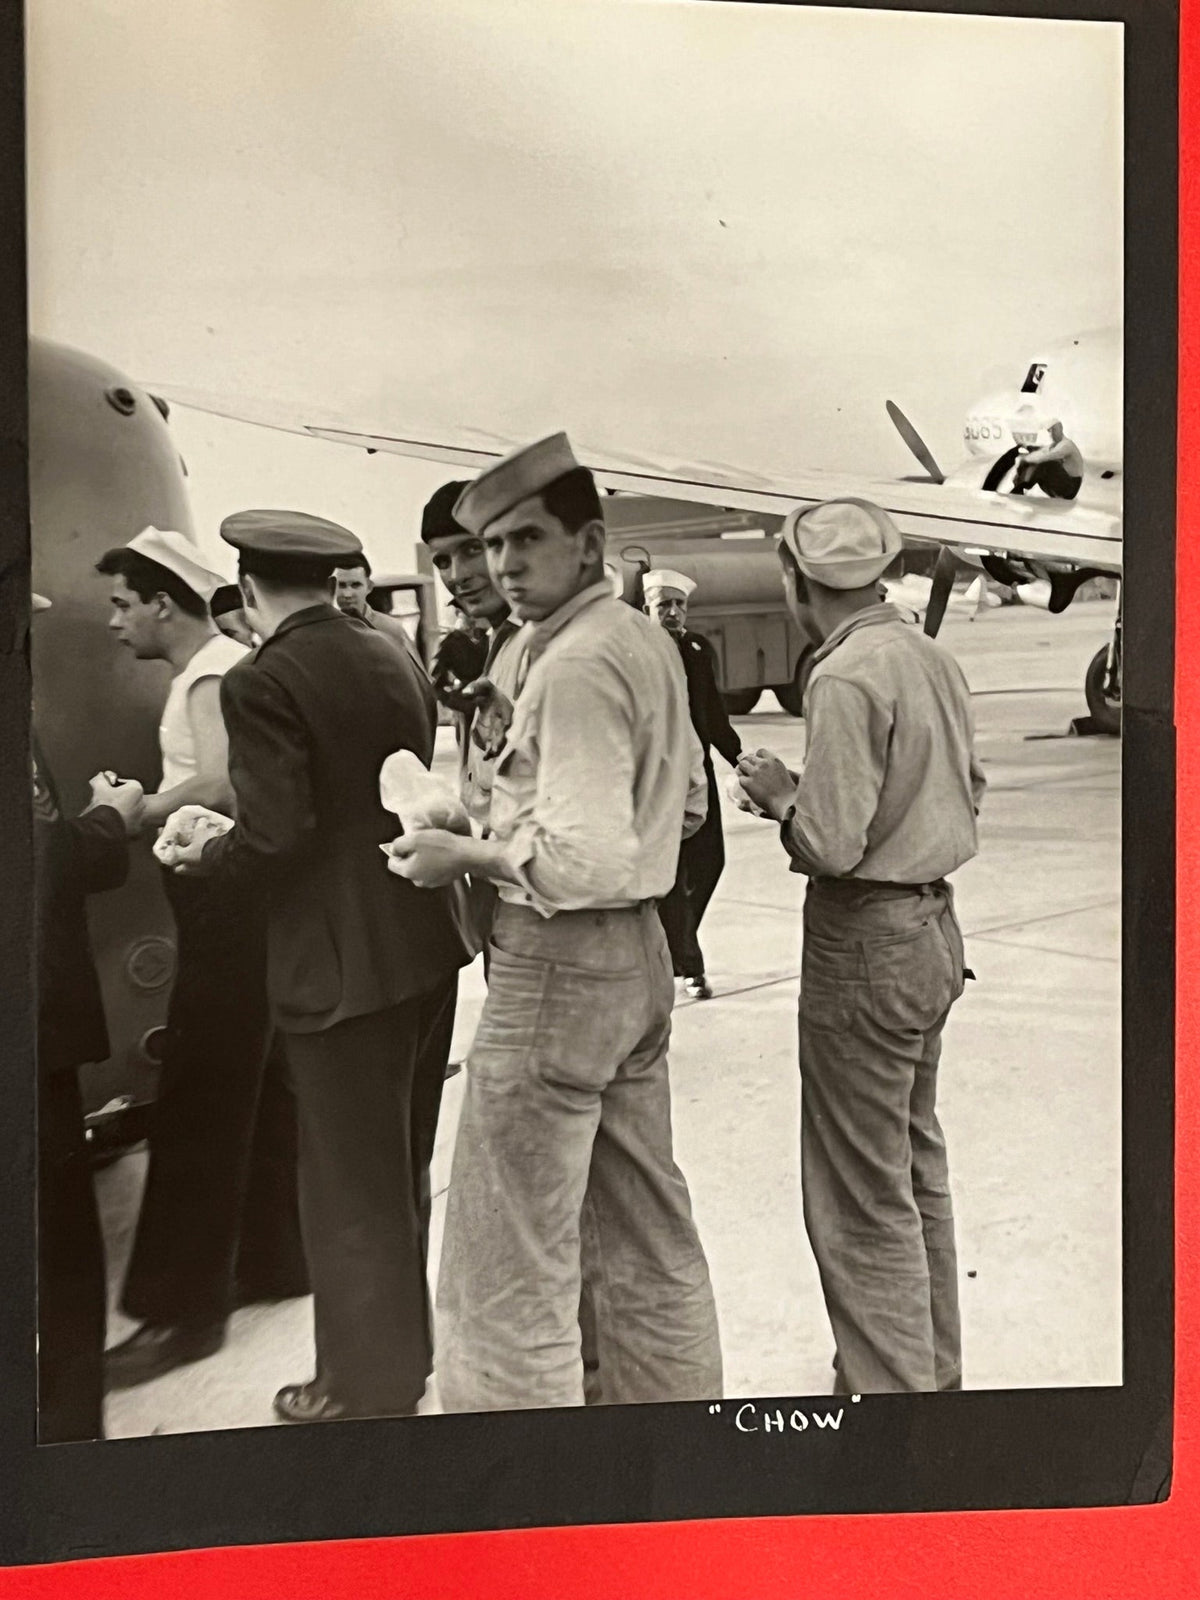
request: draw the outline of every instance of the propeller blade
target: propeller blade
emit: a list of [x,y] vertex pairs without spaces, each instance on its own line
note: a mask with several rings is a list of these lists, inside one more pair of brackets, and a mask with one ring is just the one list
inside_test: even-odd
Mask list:
[[958,568],[958,563],[953,551],[944,545],[940,550],[934,570],[924,624],[924,632],[932,638],[936,638],[944,616]]
[[938,466],[935,459],[915,428],[896,404],[889,400],[885,403],[888,415],[910,451],[923,468],[933,482],[940,484],[945,482],[945,475]]

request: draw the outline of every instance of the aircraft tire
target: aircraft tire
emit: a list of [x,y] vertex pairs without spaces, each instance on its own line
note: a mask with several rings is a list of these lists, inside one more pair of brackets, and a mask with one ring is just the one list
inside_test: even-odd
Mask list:
[[758,702],[762,692],[760,686],[736,691],[722,692],[722,699],[727,713],[731,716],[741,716],[748,715]]
[[1111,736],[1119,736],[1121,729],[1121,701],[1108,696],[1105,691],[1105,679],[1107,671],[1108,647],[1104,646],[1098,651],[1089,664],[1085,678],[1085,692],[1089,713],[1098,731]]
[[803,716],[803,697],[811,667],[813,647],[809,646],[802,651],[797,661],[792,681],[787,684],[774,686],[774,692],[785,712],[790,715],[798,718]]

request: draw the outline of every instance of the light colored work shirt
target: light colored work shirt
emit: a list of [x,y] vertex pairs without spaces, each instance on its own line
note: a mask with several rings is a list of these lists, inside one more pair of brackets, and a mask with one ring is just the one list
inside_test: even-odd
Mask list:
[[188,712],[188,695],[193,685],[209,677],[218,678],[250,653],[245,646],[222,633],[217,632],[205,642],[181,671],[173,677],[160,723],[159,732],[162,760],[162,790],[170,790],[196,776],[198,768],[193,728]]
[[806,692],[807,754],[792,813],[780,831],[794,870],[810,875],[910,884],[936,882],[978,853],[976,815],[986,782],[975,756],[973,716],[967,684],[955,658],[888,603],[865,608],[837,629],[818,650]]
[[490,824],[520,882],[498,886],[504,901],[531,906],[547,917],[564,910],[616,908],[666,896],[674,885],[681,837],[699,826],[708,807],[702,752],[689,715],[686,685],[678,650],[664,630],[613,596],[607,579],[579,593],[543,622],[525,625],[516,639],[524,644],[524,661],[506,746],[495,766]]

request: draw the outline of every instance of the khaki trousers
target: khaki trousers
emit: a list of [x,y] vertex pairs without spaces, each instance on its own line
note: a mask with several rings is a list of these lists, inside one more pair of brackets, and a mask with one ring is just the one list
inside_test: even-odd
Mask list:
[[652,903],[622,910],[562,913],[550,918],[500,902],[493,931],[488,994],[471,1055],[451,1175],[438,1292],[437,1384],[447,1412],[582,1405],[585,1400],[580,1324],[581,1287],[596,1371],[589,1373],[587,1398],[616,1404],[720,1397],[722,1373],[716,1315],[707,1265],[693,1219],[687,1185],[673,1159],[667,1060],[674,983],[664,935]]
[[963,991],[963,944],[948,884],[915,888],[857,884],[852,880],[813,880],[805,904],[799,1031],[803,1210],[836,1343],[839,1392],[929,1391],[962,1387],[955,1237],[946,1148],[935,1105],[942,1032],[951,1006]]

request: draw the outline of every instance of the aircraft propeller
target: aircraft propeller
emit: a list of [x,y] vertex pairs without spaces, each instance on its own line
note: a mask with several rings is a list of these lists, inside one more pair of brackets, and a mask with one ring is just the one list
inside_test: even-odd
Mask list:
[[885,403],[888,415],[910,451],[926,472],[929,481],[939,484],[945,483],[945,475],[941,470],[931,452],[915,428],[896,404],[889,400]]

